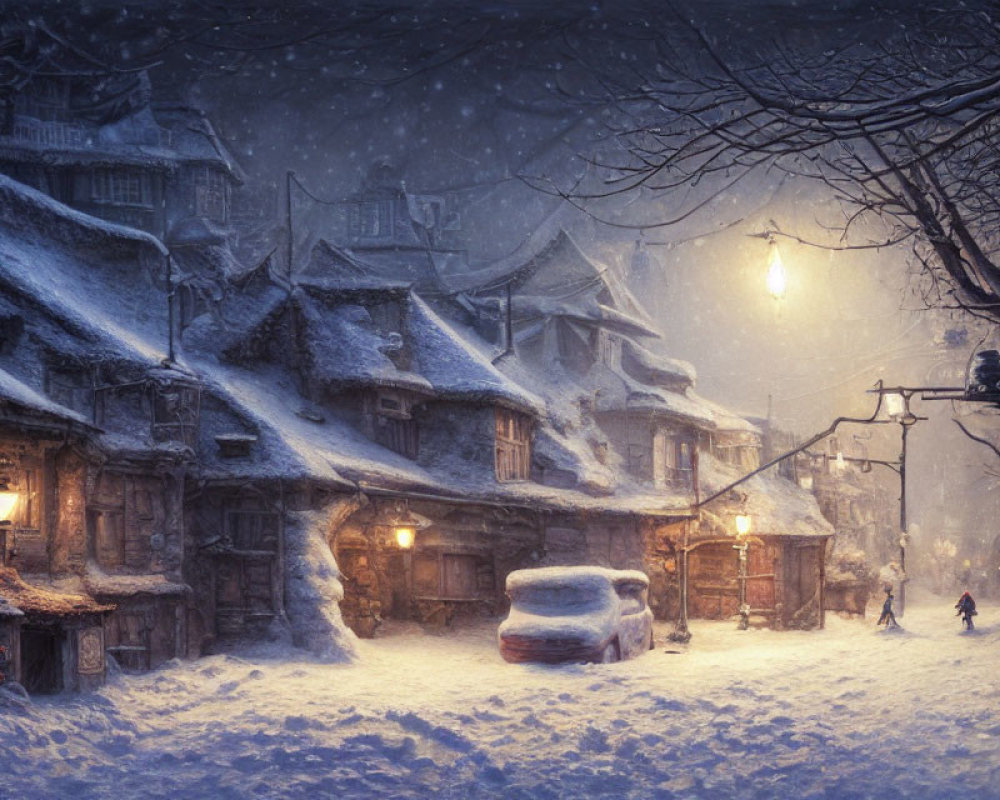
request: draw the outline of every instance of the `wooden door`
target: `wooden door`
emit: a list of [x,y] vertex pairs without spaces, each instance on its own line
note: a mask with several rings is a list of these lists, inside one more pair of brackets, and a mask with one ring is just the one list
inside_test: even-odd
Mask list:
[[730,542],[719,542],[701,546],[691,551],[688,558],[689,612],[690,617],[710,619],[724,619],[738,613],[739,597],[737,553]]
[[476,569],[476,560],[474,556],[464,555],[445,554],[442,559],[443,577],[443,598],[468,599],[476,597],[477,592]]
[[770,544],[759,544],[751,543],[748,548],[747,555],[748,559],[747,602],[753,611],[772,611],[775,606],[775,584],[777,556],[777,546]]

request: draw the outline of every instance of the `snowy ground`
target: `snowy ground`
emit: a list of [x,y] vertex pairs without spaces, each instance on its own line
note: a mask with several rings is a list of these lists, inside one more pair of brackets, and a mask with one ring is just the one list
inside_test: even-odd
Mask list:
[[361,643],[362,662],[347,667],[318,664],[297,653],[290,658],[222,655],[170,665],[148,675],[119,677],[95,695],[40,698],[22,712],[0,704],[0,798],[10,798],[464,798],[1000,798],[1000,611],[981,604],[978,631],[964,634],[947,598],[924,597],[908,606],[902,633],[879,632],[871,620],[847,620],[829,615],[827,630],[814,632],[737,631],[732,623],[693,623],[694,640],[684,653],[665,653],[667,626],[658,627],[658,648],[638,659],[613,665],[514,666],[498,658],[492,624],[427,636],[400,627],[389,637]]

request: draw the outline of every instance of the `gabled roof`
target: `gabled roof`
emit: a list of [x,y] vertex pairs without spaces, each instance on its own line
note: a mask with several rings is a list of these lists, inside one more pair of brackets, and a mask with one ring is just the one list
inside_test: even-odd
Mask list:
[[[827,537],[834,534],[834,528],[822,514],[812,493],[800,487],[794,482],[776,475],[760,474],[748,480],[733,492],[739,499],[722,496],[699,511],[703,519],[702,526],[722,535],[733,535],[733,517],[738,513],[746,513],[752,516],[752,535],[814,537]],[[741,469],[722,463],[708,455],[703,455],[699,462],[699,472],[703,486],[704,497],[730,484],[741,476]]]
[[611,267],[597,262],[586,255],[569,233],[560,227],[541,247],[516,262],[506,258],[499,266],[463,275],[449,276],[449,285],[453,291],[495,290],[508,284],[512,287],[512,303],[515,320],[544,316],[563,316],[616,329],[629,335],[659,337],[652,320]]
[[42,308],[53,321],[51,334],[64,340],[49,345],[64,344],[67,351],[78,351],[81,339],[93,342],[93,350],[111,351],[115,356],[149,364],[160,362],[167,354],[167,311],[163,246],[153,235],[101,220],[69,208],[43,194],[0,175],[0,280],[9,301],[19,297],[24,304]]
[[157,122],[170,132],[170,147],[177,161],[190,164],[199,163],[210,164],[221,167],[235,180],[241,183],[245,180],[245,176],[235,158],[220,137],[204,112],[193,107],[176,103],[154,102],[151,107]]
[[91,422],[75,411],[50,400],[4,370],[0,369],[0,422],[10,421],[47,427],[53,426],[63,428],[69,424],[95,429]]
[[[445,398],[463,399],[480,402],[496,402],[522,410],[536,412],[543,406],[538,399],[506,377],[411,290],[397,286],[382,287],[325,284],[303,284],[297,296],[306,326],[305,340],[312,353],[314,375],[334,386],[361,385],[391,385]],[[379,331],[374,325],[367,307],[387,302],[399,304],[401,330],[395,332]],[[389,354],[395,350],[408,352],[407,367],[398,367]],[[393,341],[392,333],[399,334],[400,341]]]
[[441,279],[440,272],[465,263],[465,253],[457,251],[433,251],[420,244],[409,247],[394,245],[377,246],[373,245],[355,249],[344,248],[321,239],[312,250],[309,261],[300,274],[306,281],[325,280],[336,282],[360,281],[411,285],[419,294],[438,295],[448,291]]

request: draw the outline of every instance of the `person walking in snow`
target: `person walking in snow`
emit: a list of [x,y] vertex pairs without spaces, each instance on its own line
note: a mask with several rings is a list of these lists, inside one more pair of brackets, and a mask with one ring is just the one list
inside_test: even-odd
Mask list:
[[882,612],[878,620],[878,625],[886,624],[886,630],[899,627],[896,621],[892,607],[893,595],[890,587],[885,587],[886,599],[883,605]]
[[958,611],[957,616],[961,616],[967,630],[975,629],[972,617],[977,614],[975,601],[969,592],[965,591],[955,606]]

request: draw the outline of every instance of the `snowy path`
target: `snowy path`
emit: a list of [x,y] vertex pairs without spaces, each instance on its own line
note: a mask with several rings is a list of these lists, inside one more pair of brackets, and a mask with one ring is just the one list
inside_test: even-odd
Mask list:
[[[221,656],[171,665],[150,675],[122,677],[93,696],[40,699],[24,714],[0,706],[0,798],[11,798],[429,798],[995,798],[1000,797],[1000,625],[999,611],[981,605],[979,632],[963,635],[948,600],[909,606],[901,634],[876,631],[873,622],[828,617],[828,630],[815,632],[736,631],[731,623],[694,623],[692,648],[684,654],[666,654],[663,646],[636,660],[613,665],[513,666],[499,660],[489,625],[438,636],[397,635],[362,644],[361,664],[332,667],[302,660]],[[670,628],[658,628],[658,643]]]

